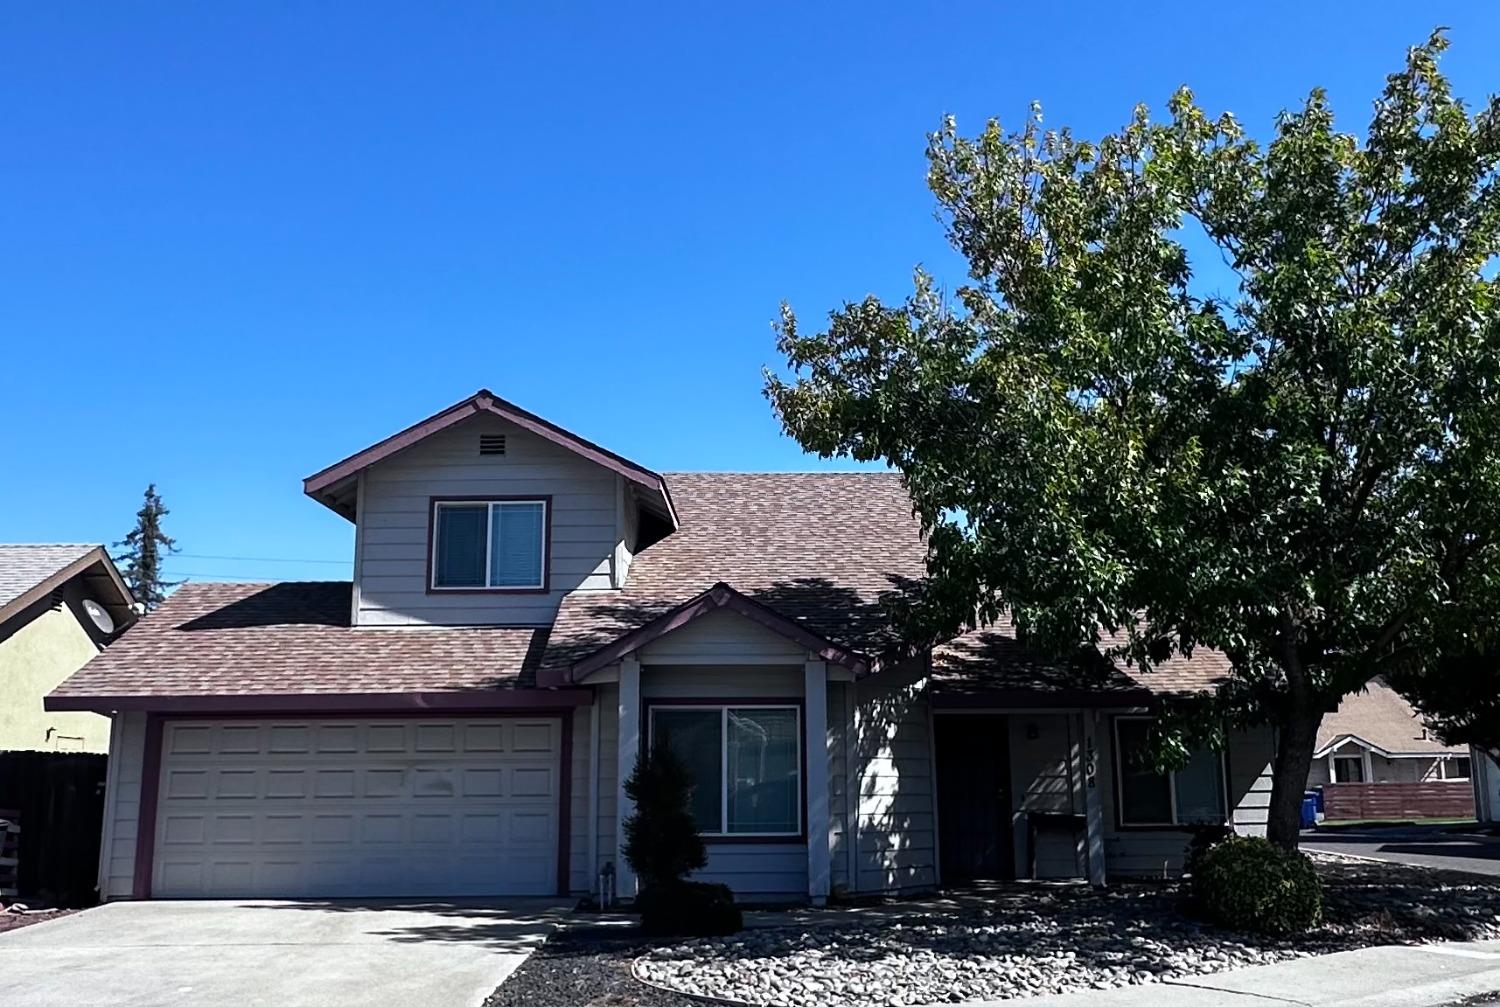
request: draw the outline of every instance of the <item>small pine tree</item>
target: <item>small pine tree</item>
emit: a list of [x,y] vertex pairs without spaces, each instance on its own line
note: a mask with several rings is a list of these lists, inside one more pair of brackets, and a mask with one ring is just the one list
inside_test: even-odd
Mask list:
[[137,514],[135,527],[124,539],[114,544],[116,549],[125,548],[113,558],[123,566],[122,577],[140,605],[148,612],[156,608],[165,600],[166,590],[176,584],[163,580],[161,573],[162,555],[177,552],[176,541],[165,535],[161,528],[161,519],[169,513],[152,482],[145,491],[143,503]]
[[692,781],[687,768],[669,748],[661,744],[650,752],[641,754],[625,784],[625,792],[635,803],[635,812],[624,821],[625,839],[624,856],[640,880],[643,890],[676,882],[707,864],[706,850],[691,812]]

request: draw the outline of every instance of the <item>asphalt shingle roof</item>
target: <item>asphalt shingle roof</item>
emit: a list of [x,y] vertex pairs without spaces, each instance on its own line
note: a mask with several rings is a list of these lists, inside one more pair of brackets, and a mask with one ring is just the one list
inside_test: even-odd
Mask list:
[[566,666],[721,582],[843,648],[873,656],[897,641],[881,599],[911,587],[925,573],[925,546],[908,496],[897,474],[869,473],[681,473],[666,476],[680,519],[680,529],[635,556],[623,591],[577,592],[563,599],[546,659],[547,666]]
[[53,691],[56,696],[278,695],[308,693],[354,694],[527,688],[534,683],[534,670],[547,636],[546,630],[506,628],[426,628],[415,630],[354,629],[350,626],[351,586],[349,582],[289,582],[276,584],[189,583],[179,587],[164,604]]
[[1321,751],[1341,738],[1356,737],[1386,752],[1408,754],[1467,754],[1466,747],[1446,745],[1428,733],[1419,715],[1407,701],[1382,681],[1378,679],[1369,683],[1366,691],[1345,696],[1336,711],[1325,715],[1317,737],[1316,750]]
[[1177,655],[1146,672],[1100,652],[1080,654],[1075,661],[1045,655],[1018,642],[1012,621],[1005,616],[993,626],[971,631],[933,649],[933,682],[939,691],[958,694],[989,691],[1078,692],[1109,694],[1147,693],[1164,696],[1210,691],[1232,671],[1229,659],[1220,652],[1199,647],[1190,659]]
[[98,544],[0,544],[0,608],[7,604],[97,548]]

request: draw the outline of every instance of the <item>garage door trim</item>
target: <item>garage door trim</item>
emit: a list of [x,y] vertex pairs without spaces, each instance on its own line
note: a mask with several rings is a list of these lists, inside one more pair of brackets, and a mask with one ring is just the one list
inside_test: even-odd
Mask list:
[[[402,711],[356,711],[292,713],[274,714],[263,712],[194,713],[172,714],[153,712],[147,714],[141,775],[138,831],[135,854],[133,898],[148,901],[152,896],[158,806],[161,784],[163,735],[166,722],[174,720],[201,720],[207,716],[217,720],[241,719],[256,720],[291,719],[396,719],[405,720],[448,719],[454,716],[452,709],[422,712]],[[558,799],[557,894],[564,897],[568,894],[571,826],[573,707],[549,708],[466,709],[463,716],[491,718],[557,718],[560,722]]]

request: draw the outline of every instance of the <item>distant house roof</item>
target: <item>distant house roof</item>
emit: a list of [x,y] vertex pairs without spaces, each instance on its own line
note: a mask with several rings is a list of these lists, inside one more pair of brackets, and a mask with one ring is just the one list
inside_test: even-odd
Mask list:
[[1365,691],[1346,696],[1335,711],[1325,715],[1317,737],[1315,757],[1322,758],[1346,742],[1352,742],[1388,757],[1424,757],[1468,754],[1467,747],[1445,745],[1429,733],[1419,715],[1409,703],[1380,679],[1370,682]]
[[1072,660],[1050,656],[1019,642],[1012,621],[1006,616],[992,627],[971,631],[933,649],[932,674],[935,692],[962,706],[965,697],[992,699],[1001,695],[1020,701],[1022,697],[1068,699],[1083,702],[1145,702],[1155,697],[1209,692],[1230,673],[1229,661],[1221,653],[1200,647],[1191,658],[1176,656],[1146,673],[1096,651],[1082,651]]
[[537,436],[615,472],[642,489],[642,504],[674,526],[677,521],[672,498],[661,475],[560,427],[482,388],[472,395],[423,420],[304,479],[304,493],[347,518],[354,519],[353,481],[360,471],[414,445],[439,432],[479,415],[497,416]]
[[103,547],[96,544],[0,544],[0,623],[39,601],[75,577],[83,577],[96,601],[109,611],[117,626],[122,627],[132,621],[134,599]]
[[[274,709],[276,697],[295,697],[298,709],[333,708],[355,696],[367,707],[370,695],[419,694],[437,706],[444,702],[442,694],[469,694],[468,700],[505,705],[497,695],[530,688],[548,633],[542,629],[494,628],[427,628],[405,632],[354,629],[350,627],[351,585],[347,582],[289,582],[274,584],[185,584],[127,635],[55,689],[47,701],[50,709],[120,709],[160,707],[163,698],[259,697],[261,708]],[[305,701],[309,695],[328,697],[322,706]]]
[[913,587],[925,574],[925,545],[907,493],[896,473],[674,473],[669,476],[681,521],[680,529],[635,555],[623,591],[575,592],[562,601],[545,661],[547,673],[557,676],[628,634],[643,628],[719,585],[795,624],[825,645],[872,664],[900,641],[883,601]]

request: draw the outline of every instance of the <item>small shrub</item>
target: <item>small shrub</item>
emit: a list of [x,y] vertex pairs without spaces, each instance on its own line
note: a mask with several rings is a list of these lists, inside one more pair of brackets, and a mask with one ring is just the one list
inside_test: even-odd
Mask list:
[[1205,824],[1192,827],[1192,837],[1186,852],[1184,871],[1190,876],[1196,873],[1201,858],[1211,849],[1235,835],[1233,828],[1229,825],[1217,824]]
[[1310,860],[1300,853],[1283,850],[1262,838],[1231,837],[1206,850],[1197,859],[1191,882],[1194,905],[1208,920],[1220,926],[1278,936],[1298,934],[1317,926],[1322,917],[1322,896],[1319,878]]
[[724,936],[736,933],[744,927],[740,909],[735,904],[731,890],[725,885],[683,881],[673,881],[654,885],[642,891],[635,901],[642,918],[642,931],[651,936]]
[[635,812],[624,821],[625,836],[624,855],[645,888],[668,884],[707,864],[706,850],[690,811],[692,781],[688,770],[668,747],[660,745],[650,751],[641,753],[625,785],[625,791],[635,805]]

